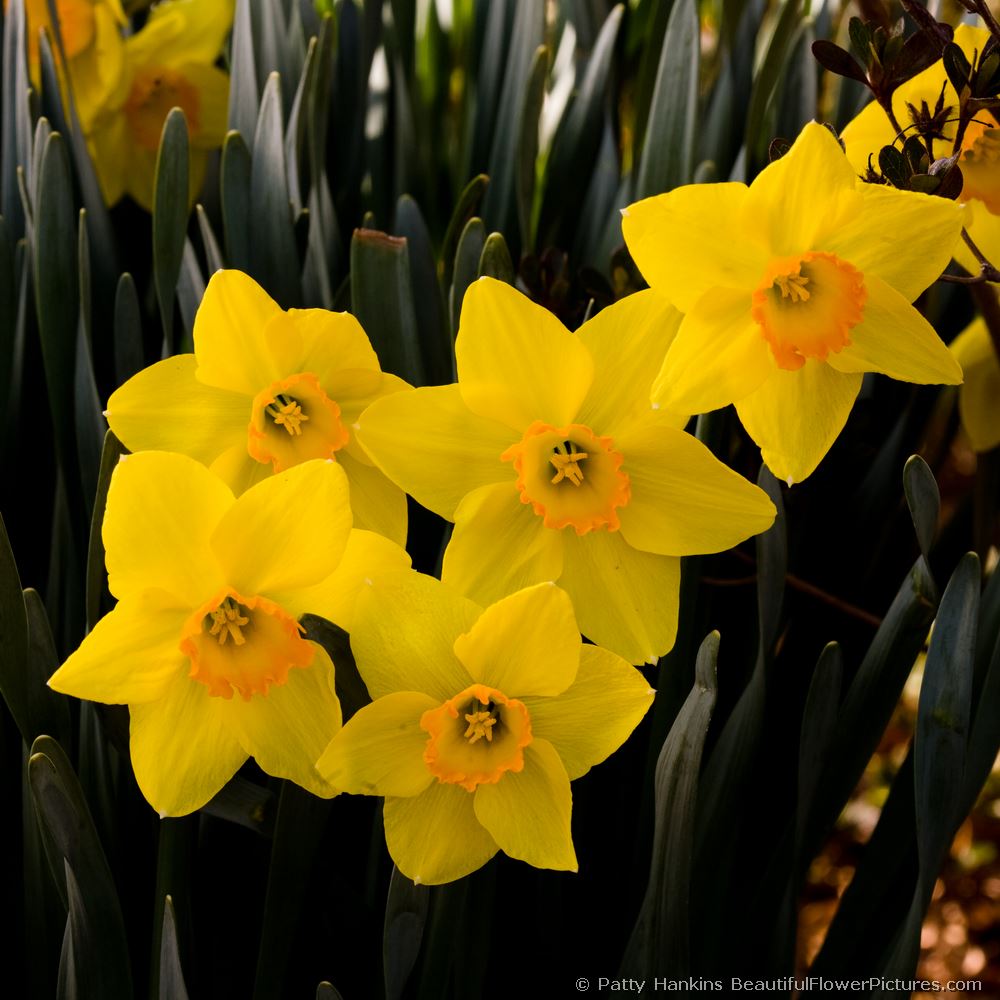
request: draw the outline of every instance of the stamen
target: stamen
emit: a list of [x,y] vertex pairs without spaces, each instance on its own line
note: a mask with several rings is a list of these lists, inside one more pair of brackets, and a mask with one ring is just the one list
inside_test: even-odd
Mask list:
[[266,411],[272,418],[275,424],[284,428],[290,436],[302,435],[301,423],[310,419],[307,415],[303,414],[301,405],[294,399],[281,394],[275,397],[274,402],[266,407]]
[[579,467],[578,463],[588,458],[588,453],[574,450],[574,445],[568,441],[555,446],[549,461],[556,470],[556,475],[549,480],[555,485],[567,478],[575,486],[581,486],[584,479],[583,472]]
[[464,715],[465,720],[470,724],[463,735],[472,745],[485,736],[486,742],[492,742],[493,736],[493,728],[498,721],[491,711],[476,711]]
[[215,609],[211,611],[209,615],[213,622],[210,632],[211,636],[216,636],[220,645],[224,645],[229,637],[232,637],[234,644],[239,646],[247,642],[240,629],[249,624],[249,618],[241,614],[239,605],[227,598]]
[[797,274],[784,275],[779,273],[774,279],[774,285],[778,287],[781,292],[783,298],[791,298],[793,302],[807,301],[810,297],[810,293],[806,287],[809,279],[805,275]]

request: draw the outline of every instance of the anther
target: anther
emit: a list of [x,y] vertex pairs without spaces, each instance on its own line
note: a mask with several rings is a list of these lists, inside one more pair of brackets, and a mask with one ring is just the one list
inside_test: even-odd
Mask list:
[[297,401],[280,393],[270,405],[266,406],[266,411],[272,418],[275,424],[282,427],[292,436],[302,435],[301,423],[309,420],[308,416],[303,413],[301,406]]
[[240,607],[228,597],[219,607],[210,612],[213,624],[210,630],[210,635],[216,636],[220,645],[224,645],[228,638],[232,637],[234,644],[239,646],[247,642],[240,629],[249,623],[249,618],[240,613]]
[[583,472],[578,463],[588,458],[588,453],[576,451],[570,441],[557,446],[549,460],[556,470],[556,475],[550,480],[554,485],[567,478],[573,485],[578,486],[582,485],[584,479]]
[[464,714],[464,718],[469,724],[464,734],[464,738],[468,739],[470,744],[474,744],[480,739],[485,737],[487,742],[492,742],[493,734],[493,728],[497,722],[497,718],[488,710]]
[[774,285],[778,287],[783,298],[789,298],[794,302],[807,301],[810,297],[810,291],[805,287],[808,283],[808,277],[800,274],[778,275],[774,278]]

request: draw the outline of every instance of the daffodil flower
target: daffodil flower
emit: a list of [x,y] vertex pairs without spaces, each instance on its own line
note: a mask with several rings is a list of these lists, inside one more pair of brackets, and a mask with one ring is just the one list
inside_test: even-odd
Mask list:
[[958,403],[961,424],[975,452],[988,451],[1000,445],[1000,361],[985,321],[978,317],[949,345],[964,372],[964,384],[960,387]]
[[551,584],[535,585],[483,609],[432,578],[411,572],[378,575],[359,597],[351,643],[361,675],[375,701],[358,712],[334,738],[316,766],[328,781],[345,792],[385,796],[384,821],[388,850],[399,870],[415,882],[437,884],[460,878],[485,864],[498,850],[537,867],[576,871],[577,865],[570,828],[572,798],[570,783],[620,748],[646,712],[655,694],[639,671],[606,649],[582,644],[569,596]]
[[687,418],[649,407],[650,386],[679,315],[655,291],[644,291],[603,310],[574,335],[550,313],[505,283],[483,277],[467,291],[456,346],[458,384],[399,393],[376,402],[362,414],[357,434],[378,465],[422,504],[456,525],[444,557],[442,579],[484,606],[528,585],[554,580],[572,597],[583,634],[635,663],[654,660],[671,648],[676,632],[681,555],[721,551],[770,526],[776,511],[765,494],[719,462],[699,441],[681,430]]
[[[124,41],[121,30],[127,20],[119,0],[54,0],[62,41],[81,125],[85,131],[119,88],[124,65]],[[39,36],[41,30],[46,29],[55,44],[55,34],[49,10],[49,0],[25,0],[25,12],[27,23],[29,70],[32,82],[38,87],[41,83]],[[10,0],[5,0],[4,9],[8,9]]]
[[225,484],[196,461],[178,454],[146,452],[124,458],[112,475],[103,527],[109,590],[119,601],[48,681],[52,689],[84,699],[129,705],[131,759],[140,790],[161,815],[182,815],[197,809],[215,795],[251,754],[268,774],[290,779],[318,795],[330,797],[338,791],[319,776],[313,765],[341,724],[341,710],[333,688],[334,666],[323,648],[304,638],[297,620],[306,612],[318,613],[349,629],[358,587],[369,572],[407,567],[406,553],[380,536],[352,529],[346,478],[336,463],[307,462],[263,482],[236,499]]
[[357,527],[378,531],[402,545],[406,537],[406,496],[377,470],[357,441],[351,426],[368,404],[380,396],[409,387],[405,382],[382,372],[367,337],[354,316],[317,309],[283,311],[251,278],[239,271],[219,271],[211,278],[194,321],[194,353],[167,358],[138,373],[110,396],[106,415],[112,430],[131,451],[155,449],[181,452],[207,464],[238,493],[272,474],[314,458],[335,459],[343,468],[350,482],[352,507]]
[[[970,204],[966,225],[972,239],[994,265],[1000,266],[1000,128],[995,114],[983,109],[977,112],[964,133],[959,164],[963,178],[961,200]],[[938,61],[896,89],[892,97],[893,112],[901,128],[906,129],[913,124],[910,105],[919,112],[925,108],[933,114],[940,100],[940,138],[932,140],[933,159],[952,156],[958,120],[958,97],[945,71],[942,60]],[[842,138],[849,161],[861,175],[866,172],[870,160],[875,166],[880,148],[894,143],[898,149],[905,137],[914,134],[912,128],[899,140],[884,109],[871,102],[844,129]],[[970,62],[977,54],[981,56],[990,37],[987,29],[963,24],[956,27],[954,40]],[[980,265],[966,245],[962,242],[954,248],[956,259],[973,274],[979,273]]]
[[733,403],[745,428],[762,450],[764,461],[776,476],[792,484],[810,476],[844,426],[866,371],[916,383],[960,383],[961,370],[933,329],[910,303],[945,270],[960,237],[964,209],[945,199],[861,183],[832,133],[817,123],[808,124],[786,155],[766,167],[750,186],[740,183],[689,185],[629,206],[623,213],[623,230],[630,252],[650,286],[664,293],[685,315],[653,388],[653,400],[673,409],[702,413]]
[[192,201],[202,187],[209,151],[221,146],[227,130],[229,76],[215,66],[233,21],[234,0],[167,0],[154,6],[144,27],[124,41],[124,64],[117,96],[85,131],[105,201],[111,206],[127,193],[146,210],[151,210],[156,159],[164,121],[171,108],[180,107],[185,115],[189,136],[190,160],[189,189]]

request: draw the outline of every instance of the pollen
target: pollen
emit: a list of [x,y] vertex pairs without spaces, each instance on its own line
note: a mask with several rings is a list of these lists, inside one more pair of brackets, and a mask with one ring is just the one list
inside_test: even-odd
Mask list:
[[213,623],[209,630],[209,634],[217,637],[219,645],[225,645],[226,641],[231,637],[235,645],[242,645],[247,641],[240,630],[249,624],[249,618],[241,613],[240,605],[234,602],[231,598],[227,598],[223,603],[209,613]]
[[182,630],[178,648],[190,661],[190,678],[208,687],[210,695],[230,700],[236,691],[245,701],[256,695],[266,695],[271,687],[286,683],[290,670],[308,666],[313,660],[315,650],[312,644],[303,638],[301,626],[278,604],[259,595],[245,596],[227,587],[189,617]]
[[520,772],[524,765],[523,750],[533,739],[529,713],[523,702],[507,697],[503,692],[482,684],[474,684],[436,708],[423,713],[419,724],[429,735],[422,759],[430,772],[442,783],[458,785],[472,793],[481,784],[497,783],[506,772]]
[[489,711],[475,711],[464,716],[468,726],[463,736],[472,744],[485,737],[487,742],[492,742],[493,737],[492,731],[497,722],[497,718]]
[[580,486],[584,480],[584,475],[578,463],[589,457],[588,453],[575,450],[573,445],[569,441],[556,446],[553,454],[548,460],[557,472],[550,481],[555,485],[567,478],[574,486]]
[[310,419],[303,411],[300,403],[283,395],[279,394],[273,403],[265,409],[271,417],[275,425],[283,428],[289,435],[293,436],[302,434],[301,424]]
[[862,273],[832,253],[809,252],[799,256],[773,259],[769,264],[760,283],[752,295],[751,315],[758,325],[778,367],[792,371],[800,369],[808,359],[825,360],[832,353],[837,353],[851,344],[850,330],[862,321],[867,294]]
[[516,481],[522,503],[531,505],[546,527],[556,529],[572,526],[580,536],[594,530],[618,530],[620,523],[616,510],[628,503],[631,495],[629,476],[621,467],[625,459],[614,447],[611,437],[599,436],[588,426],[575,424],[559,428],[536,420],[527,430],[521,440],[500,455],[501,461],[512,463],[517,476]]

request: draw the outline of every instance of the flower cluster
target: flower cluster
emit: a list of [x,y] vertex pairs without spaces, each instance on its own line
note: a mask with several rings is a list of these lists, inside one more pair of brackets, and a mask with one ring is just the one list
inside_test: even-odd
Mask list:
[[[199,809],[251,755],[262,769],[326,797],[342,792],[383,796],[387,846],[400,871],[417,882],[440,883],[471,873],[499,851],[540,867],[575,871],[570,782],[616,751],[638,725],[655,694],[637,664],[653,664],[675,644],[682,557],[724,551],[769,528],[776,514],[772,501],[685,430],[691,415],[733,404],[769,468],[789,485],[810,476],[844,426],[866,371],[924,384],[961,382],[960,365],[911,302],[942,273],[956,251],[968,210],[944,198],[865,184],[831,132],[811,122],[787,153],[749,184],[690,185],[624,209],[624,240],[651,287],[607,306],[575,331],[509,284],[483,277],[466,292],[455,347],[457,379],[453,385],[415,388],[385,371],[355,318],[321,309],[283,310],[246,274],[220,270],[210,280],[194,323],[194,353],[166,358],[114,391],[105,412],[112,430],[131,452],[112,476],[103,528],[110,592],[119,602],[49,681],[60,692],[130,706],[132,763],[142,792],[163,816]],[[118,37],[121,8],[95,0],[85,7],[103,33],[75,39],[72,60],[117,39],[119,67],[86,118],[106,195],[149,200],[147,169],[166,107],[184,106],[197,149],[216,141],[225,122],[224,75],[214,68],[232,6],[168,0],[126,41]],[[310,612],[347,630],[357,666],[373,700],[342,725],[335,664],[299,621]],[[406,494],[455,525],[437,581],[408,568]],[[969,372],[985,350],[976,326],[954,346]],[[984,368],[977,394],[996,378]]]
[[[148,211],[152,207],[155,164],[164,120],[171,109],[178,106],[185,112],[190,142],[190,191],[200,191],[210,150],[220,147],[226,134],[229,76],[216,66],[232,24],[235,0],[165,0],[152,8],[142,28],[126,35],[127,21],[119,0],[57,0],[59,38],[66,61],[61,83],[67,95],[71,95],[90,150],[104,199],[111,206],[127,194]],[[26,0],[30,72],[37,85],[39,77],[39,32],[54,33],[47,0]]]

